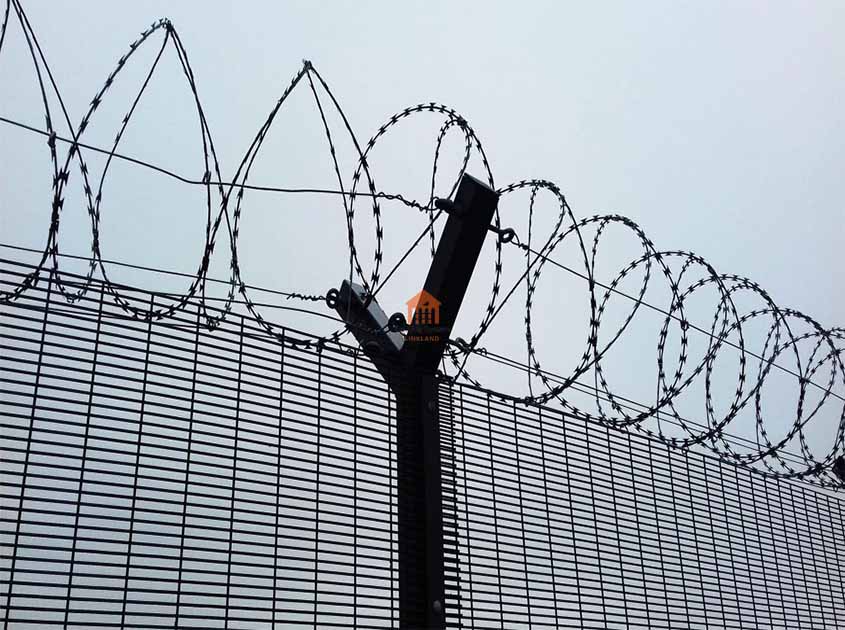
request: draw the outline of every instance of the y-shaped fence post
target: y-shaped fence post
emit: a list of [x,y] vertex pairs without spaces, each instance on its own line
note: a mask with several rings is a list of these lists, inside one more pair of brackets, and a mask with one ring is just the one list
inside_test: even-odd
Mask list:
[[397,332],[388,332],[388,318],[375,300],[368,297],[360,286],[343,281],[334,306],[389,385],[397,399],[397,462],[400,630],[444,630],[446,615],[440,447],[437,368],[442,358],[498,202],[498,195],[487,185],[468,175],[464,175],[448,211],[449,215],[422,290],[416,297],[415,313],[404,339]]

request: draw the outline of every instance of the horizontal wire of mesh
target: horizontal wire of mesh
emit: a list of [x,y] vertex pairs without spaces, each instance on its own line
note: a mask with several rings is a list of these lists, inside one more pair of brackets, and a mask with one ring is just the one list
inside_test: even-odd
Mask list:
[[[214,331],[198,325],[202,316],[194,302],[164,321],[151,323],[127,317],[96,281],[82,299],[70,305],[56,289],[54,277],[45,272],[36,286],[0,308],[0,414],[2,494],[0,588],[0,618],[4,629],[58,627],[77,628],[393,628],[398,618],[395,434],[392,397],[369,361],[332,347],[294,348],[271,337],[250,318],[232,313]],[[8,260],[0,263],[1,289],[11,289],[30,268]],[[135,306],[167,306],[168,298],[126,288],[126,295]]]
[[539,628],[820,629],[845,629],[845,500],[829,492],[797,482],[775,481],[704,454],[673,449],[646,436],[569,418],[559,411],[506,401],[469,386],[442,384],[440,390],[441,432],[449,623],[453,628]]

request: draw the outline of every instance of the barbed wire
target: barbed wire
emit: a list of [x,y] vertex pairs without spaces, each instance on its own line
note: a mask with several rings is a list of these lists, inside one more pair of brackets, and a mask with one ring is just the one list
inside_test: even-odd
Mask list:
[[[753,467],[770,476],[809,479],[827,486],[841,484],[830,468],[845,452],[845,404],[845,398],[835,389],[845,387],[845,328],[826,328],[798,310],[779,307],[762,287],[745,277],[720,273],[699,255],[681,250],[659,251],[635,222],[616,213],[577,219],[558,185],[545,179],[524,180],[496,189],[492,169],[479,137],[466,119],[450,107],[432,102],[409,107],[391,116],[366,143],[360,143],[332,90],[310,61],[303,62],[264,120],[231,178],[223,177],[186,49],[172,23],[164,18],[153,23],[134,40],[98,90],[78,124],[73,124],[40,44],[19,0],[7,0],[0,35],[0,61],[8,28],[19,28],[32,62],[46,121],[43,129],[1,116],[0,122],[46,137],[52,172],[52,200],[48,235],[38,263],[12,289],[0,292],[0,303],[16,300],[48,272],[68,303],[81,300],[97,272],[106,291],[126,315],[141,320],[164,320],[198,301],[207,328],[217,327],[236,303],[244,306],[262,329],[285,344],[308,343],[284,338],[279,327],[263,317],[240,266],[239,243],[244,191],[334,195],[342,201],[346,225],[348,280],[360,283],[372,300],[425,237],[434,253],[436,223],[442,214],[435,209],[437,173],[445,140],[452,131],[463,135],[463,149],[458,170],[446,197],[452,197],[473,156],[479,159],[487,183],[503,198],[522,192],[528,192],[527,229],[520,238],[512,228],[503,229],[498,209],[490,229],[496,233],[490,297],[470,338],[449,347],[452,377],[486,389],[485,383],[467,368],[471,357],[490,356],[480,345],[497,317],[519,291],[524,291],[524,332],[528,362],[518,364],[527,377],[526,403],[544,405],[557,400],[570,416],[617,427],[631,427],[649,432],[669,445],[685,449],[699,445],[738,465]],[[204,189],[207,218],[201,259],[185,293],[157,309],[136,304],[110,276],[101,251],[100,222],[106,182],[111,164],[119,160]],[[175,54],[192,99],[201,133],[204,174],[199,181],[119,151],[121,140],[164,54]],[[328,147],[337,189],[259,186],[249,182],[253,166],[280,112],[295,90],[307,90],[313,99]],[[588,333],[580,360],[569,375],[556,375],[544,367],[535,329],[535,313],[541,277],[548,265],[585,280],[589,299]],[[428,198],[420,201],[378,188],[370,161],[377,143],[404,122],[419,116],[434,116],[439,120]],[[656,394],[654,402],[633,404],[611,385],[605,362],[642,307],[664,316],[656,341]],[[116,80],[140,49],[154,47],[154,58],[110,148],[82,141]],[[91,229],[90,255],[85,276],[63,282],[60,241],[62,212],[71,178],[79,178]],[[385,257],[381,202],[396,201],[426,216],[428,225],[386,274],[381,270]],[[799,387],[792,427],[779,439],[772,438],[763,414],[765,384],[773,368],[791,375]],[[641,254],[620,268],[608,283],[596,277],[600,243],[613,228],[625,230],[641,248]],[[716,412],[714,375],[718,358],[727,347],[738,353],[736,384],[727,411]],[[227,243],[230,256],[226,297],[212,299],[206,295],[211,260],[222,241]],[[807,440],[807,427],[833,408],[839,417],[830,448],[818,457]],[[354,148],[355,166],[346,186],[328,111],[336,113]],[[716,295],[710,328],[697,325],[687,316],[687,304],[707,291]],[[678,411],[682,400],[703,378],[704,422],[690,422]],[[549,233],[536,236],[535,205],[539,194],[550,195],[558,209]],[[753,447],[729,438],[728,428],[747,409],[756,418]],[[518,279],[504,294],[502,290],[504,244],[514,247],[522,261]],[[373,225],[373,256],[366,260],[358,245],[361,240],[358,204],[365,200]],[[612,296],[624,297],[633,305],[620,324],[611,327],[606,318]],[[595,410],[577,407],[569,393],[583,390],[585,376],[593,379]],[[658,308],[645,300],[657,280],[669,294],[668,306]],[[690,359],[690,331],[703,335],[708,347],[699,360]],[[562,264],[553,255],[569,245],[584,269]],[[750,348],[747,330],[761,324],[767,332],[760,347]],[[88,168],[87,153],[105,155],[105,165],[96,177]],[[350,328],[345,325],[318,339],[318,344],[338,343]],[[316,302],[323,297],[309,291],[290,291],[285,298]],[[667,419],[682,429],[682,437],[663,431]],[[639,275],[636,291],[622,291],[622,283]],[[777,362],[787,356],[797,368],[788,369]],[[797,441],[799,454],[788,454],[787,446]],[[670,355],[670,340],[677,338],[677,352]],[[743,310],[740,304],[751,300],[757,305]],[[811,402],[808,388],[821,394]]]

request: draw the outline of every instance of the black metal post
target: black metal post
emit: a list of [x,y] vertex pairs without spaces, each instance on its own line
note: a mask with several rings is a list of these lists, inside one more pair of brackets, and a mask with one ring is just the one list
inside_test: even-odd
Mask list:
[[424,290],[437,306],[436,316],[430,314],[426,320],[415,317],[405,338],[383,330],[389,320],[375,300],[368,300],[361,287],[344,282],[336,296],[335,307],[390,386],[397,400],[397,446],[400,626],[402,630],[441,630],[445,628],[446,611],[443,542],[442,498],[437,367],[440,363],[497,205],[498,196],[489,186],[465,174],[459,186],[424,285]]
[[397,402],[398,536],[400,628],[404,630],[445,629],[445,596],[439,446],[436,402],[436,380],[433,374],[419,374],[409,370],[402,370],[401,376],[393,382]]

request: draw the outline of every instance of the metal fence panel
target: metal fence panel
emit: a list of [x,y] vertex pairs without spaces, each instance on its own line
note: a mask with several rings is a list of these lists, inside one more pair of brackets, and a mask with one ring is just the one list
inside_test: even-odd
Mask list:
[[[394,428],[388,391],[367,361],[336,349],[294,348],[269,336],[250,319],[234,314],[212,331],[198,326],[200,311],[194,303],[161,322],[151,323],[127,317],[97,283],[75,304],[67,304],[47,277],[0,312],[0,421],[2,425],[2,602],[4,627],[222,627],[233,628],[394,627],[397,616]],[[12,284],[24,269],[7,263],[1,279]],[[131,300],[162,304],[166,299],[132,290]]]
[[843,500],[834,494],[806,484],[768,479],[754,472],[725,463],[708,454],[676,450],[646,436],[573,419],[556,410],[527,406],[457,384],[441,392],[441,406],[451,410],[442,420],[449,448],[442,464],[453,484],[449,492],[456,552],[450,565],[451,623],[463,628],[845,628],[845,551],[843,547]]
[[[279,328],[281,339],[270,335],[252,318],[233,312],[214,329],[199,326],[204,314],[194,301],[159,322],[129,318],[96,281],[81,300],[69,304],[56,288],[55,277],[45,272],[38,285],[0,308],[0,407],[2,492],[0,598],[4,628],[68,627],[397,628],[399,619],[395,400],[369,361],[346,347],[310,343],[307,335]],[[463,628],[845,628],[845,510],[839,495],[800,483],[770,480],[702,453],[676,451],[646,436],[568,418],[562,412],[506,400],[471,387],[443,382],[439,396],[448,626]],[[0,263],[0,283],[8,289],[32,268],[10,260]],[[169,298],[126,288],[126,294],[136,305],[164,305]]]

